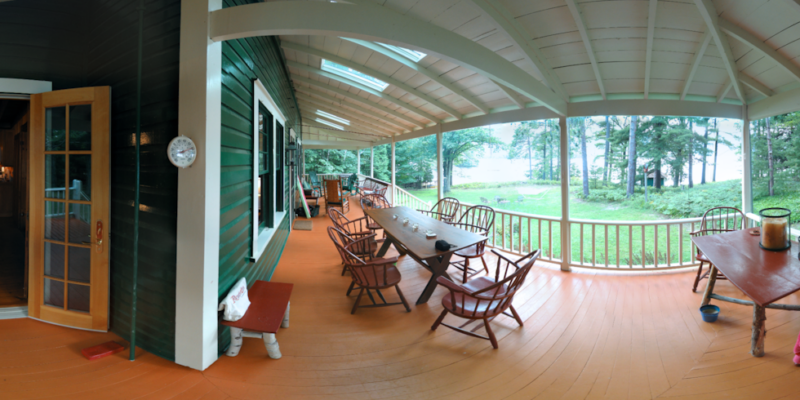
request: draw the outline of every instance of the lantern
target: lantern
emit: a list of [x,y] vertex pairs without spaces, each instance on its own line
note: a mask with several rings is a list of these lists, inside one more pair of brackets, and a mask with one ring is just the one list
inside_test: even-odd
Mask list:
[[761,238],[760,247],[766,250],[777,251],[785,250],[791,247],[790,236],[790,232],[791,210],[783,208],[767,208],[762,210],[758,213],[761,218]]

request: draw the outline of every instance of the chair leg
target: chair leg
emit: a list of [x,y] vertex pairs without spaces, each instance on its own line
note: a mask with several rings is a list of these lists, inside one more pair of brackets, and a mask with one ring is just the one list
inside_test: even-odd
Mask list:
[[341,275],[342,276],[344,276],[347,270],[347,267],[344,263],[343,265],[343,269]]
[[354,314],[359,304],[361,298],[365,289],[362,286],[361,289],[357,297],[353,307],[351,311],[351,315]]
[[437,328],[442,322],[448,311],[445,309],[440,315],[432,326],[431,329],[432,330],[436,330]]
[[701,275],[704,263],[701,261],[694,283],[692,291],[695,292],[696,292],[697,287],[700,280]]
[[484,324],[490,340],[494,349],[498,349],[498,344],[495,336],[491,328],[488,320],[484,319]]
[[488,276],[489,273],[489,270],[486,262],[483,255],[480,256],[482,257],[480,257],[484,267],[484,269]]
[[395,285],[396,290],[403,304],[407,311],[408,312],[410,312],[411,311],[409,306],[407,302],[398,285]]
[[351,283],[348,289],[346,296],[349,296],[352,291],[354,287],[355,283],[354,281],[351,281]]
[[464,263],[463,278],[462,283],[466,283],[468,278],[469,264],[469,258],[464,258]]
[[523,322],[521,319],[512,304],[509,308],[514,317],[514,318],[518,323],[521,326],[523,326]]

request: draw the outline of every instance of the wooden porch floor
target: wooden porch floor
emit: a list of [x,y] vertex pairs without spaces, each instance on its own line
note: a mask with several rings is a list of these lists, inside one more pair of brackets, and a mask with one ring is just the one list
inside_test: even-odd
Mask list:
[[[800,327],[800,313],[768,310],[766,356],[758,359],[748,355],[752,309],[723,302],[718,323],[703,323],[697,311],[701,295],[690,292],[694,272],[639,275],[560,272],[545,264],[533,269],[525,288],[514,301],[526,325],[521,329],[509,318],[501,317],[492,323],[501,348],[494,351],[489,343],[442,328],[432,333],[429,328],[441,310],[439,300],[445,291],[439,288],[427,305],[413,306],[411,314],[398,307],[358,310],[355,316],[348,314],[354,298],[344,296],[350,276],[341,277],[339,259],[324,230],[329,224],[325,215],[314,219],[314,231],[293,231],[273,280],[294,283],[290,328],[278,332],[283,359],[270,360],[260,339],[247,339],[238,358],[223,357],[202,374],[141,351],[136,362],[127,362],[127,352],[89,363],[80,356],[79,349],[108,340],[120,340],[116,335],[91,333],[52,326],[32,320],[0,320],[0,399],[49,398],[181,399],[390,398],[573,399],[732,398],[787,399],[799,397],[800,369],[791,364],[792,349]],[[400,286],[412,304],[425,285],[429,273],[406,258],[398,264],[404,278]],[[718,284],[720,294],[742,296],[727,281]],[[797,304],[800,298],[796,295],[784,300]],[[352,208],[349,216],[361,215],[360,209]]]

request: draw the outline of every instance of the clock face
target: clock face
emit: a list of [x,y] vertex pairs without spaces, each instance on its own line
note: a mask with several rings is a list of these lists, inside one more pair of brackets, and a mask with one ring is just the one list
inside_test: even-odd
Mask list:
[[182,135],[174,138],[168,145],[168,157],[172,164],[178,167],[185,168],[191,165],[195,161],[197,154],[197,150],[193,141],[187,137]]

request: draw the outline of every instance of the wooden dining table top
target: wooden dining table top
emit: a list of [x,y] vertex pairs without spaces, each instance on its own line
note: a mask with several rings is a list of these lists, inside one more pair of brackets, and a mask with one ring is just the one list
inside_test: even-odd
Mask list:
[[[486,237],[461,229],[422,214],[408,207],[401,206],[379,209],[369,209],[364,212],[379,225],[391,236],[419,258],[425,259],[453,252],[476,244],[487,239]],[[453,245],[449,251],[437,251],[434,245],[437,240],[444,240]],[[438,235],[432,238],[426,238],[426,232],[429,228]],[[419,225],[418,231],[413,231],[412,227],[415,223]],[[409,219],[408,225],[403,224],[404,217]],[[393,215],[397,215],[397,219],[393,220]]]
[[793,241],[790,249],[782,251],[771,251],[762,249],[759,245],[760,237],[749,233],[760,228],[748,229],[712,235],[696,237],[692,239],[699,249],[711,262],[735,286],[756,303],[761,306],[772,303],[795,292],[800,290],[800,260],[797,255],[800,250],[798,242]]

